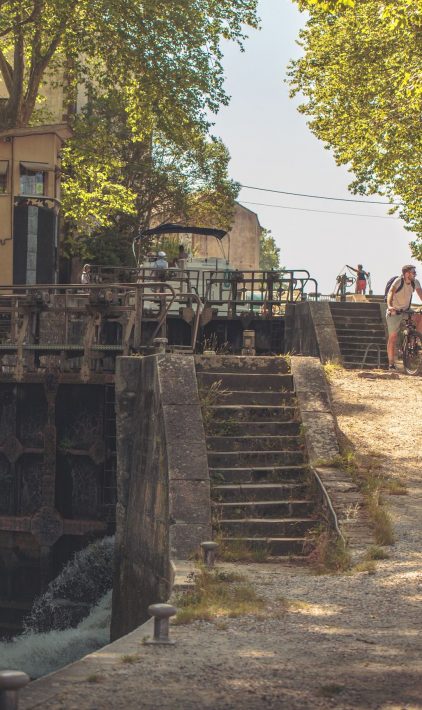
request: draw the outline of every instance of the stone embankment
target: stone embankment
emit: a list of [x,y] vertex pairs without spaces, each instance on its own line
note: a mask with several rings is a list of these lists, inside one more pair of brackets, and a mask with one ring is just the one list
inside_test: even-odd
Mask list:
[[141,642],[147,631],[144,627],[55,675],[53,680],[42,680],[29,686],[21,695],[21,710],[38,707],[48,710],[90,710],[108,708],[192,710],[238,710],[334,708],[338,710],[420,710],[422,706],[421,620],[422,570],[422,488],[421,483],[422,379],[405,377],[366,379],[351,371],[340,371],[332,376],[331,393],[338,424],[351,446],[373,458],[382,471],[407,484],[407,495],[387,497],[396,533],[396,545],[387,549],[390,558],[377,562],[375,573],[357,572],[315,576],[308,568],[273,564],[236,565],[236,570],[245,575],[266,603],[265,612],[233,619],[217,619],[215,623],[200,622],[171,629],[176,646],[146,646]]

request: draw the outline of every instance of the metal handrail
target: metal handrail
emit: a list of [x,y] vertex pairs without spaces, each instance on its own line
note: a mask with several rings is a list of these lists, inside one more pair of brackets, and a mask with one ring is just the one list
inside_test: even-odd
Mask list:
[[[91,362],[101,352],[128,352],[141,346],[141,333],[142,321],[157,320],[153,334],[148,336],[151,341],[163,326],[174,303],[188,303],[193,309],[190,350],[194,351],[198,333],[202,304],[198,294],[188,291],[180,294],[172,284],[159,281],[144,281],[140,283],[110,284],[89,284],[10,286],[0,287],[0,316],[4,316],[2,323],[3,342],[0,346],[0,351],[16,356],[16,363],[11,365],[7,360],[2,360],[7,372],[14,368],[15,375],[21,377],[25,367],[31,371],[37,368],[40,355],[56,352],[63,355],[80,352],[82,357],[81,372],[86,379],[89,375]],[[103,329],[105,323],[114,321],[119,324],[119,331],[113,335],[112,342],[100,342],[103,333],[110,332]],[[150,316],[146,315],[145,306],[147,302],[158,303],[158,310]],[[52,322],[43,325],[42,314],[52,315]],[[60,315],[58,327],[54,318]]]
[[377,359],[378,369],[382,368],[381,367],[381,354],[380,345],[377,343],[370,342],[367,346],[362,360],[361,367],[364,367],[369,350],[374,349],[377,351]]

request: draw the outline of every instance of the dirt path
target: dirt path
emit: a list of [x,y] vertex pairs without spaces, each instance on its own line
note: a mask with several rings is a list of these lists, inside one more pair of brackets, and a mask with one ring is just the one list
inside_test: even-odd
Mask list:
[[[172,634],[178,644],[173,647],[149,647],[137,642],[135,663],[124,663],[118,655],[100,652],[92,657],[89,669],[98,682],[88,682],[87,670],[63,680],[55,697],[41,705],[45,708],[87,709],[122,708],[189,710],[240,710],[333,708],[337,709],[420,710],[422,706],[422,635],[421,630],[422,566],[422,498],[421,475],[422,423],[422,379],[360,379],[356,373],[342,372],[333,375],[332,390],[334,406],[342,432],[360,450],[369,451],[376,455],[385,471],[405,481],[409,495],[389,497],[389,506],[393,516],[397,541],[388,559],[378,563],[375,574],[363,573],[316,576],[305,569],[273,565],[246,565],[241,569],[267,603],[266,618],[248,616],[215,624],[197,621],[194,625],[173,628]],[[285,598],[290,599],[290,608],[282,613]]]

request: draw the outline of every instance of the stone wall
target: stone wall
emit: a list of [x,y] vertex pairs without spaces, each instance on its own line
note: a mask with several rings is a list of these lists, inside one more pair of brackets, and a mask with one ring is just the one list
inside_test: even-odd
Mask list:
[[168,355],[160,354],[143,357],[122,357],[117,359],[116,379],[117,455],[118,497],[116,527],[116,548],[111,636],[114,640],[147,620],[147,608],[150,603],[168,600],[171,588],[171,560],[186,559],[197,549],[200,542],[211,537],[210,492],[206,445],[197,386],[193,356]]
[[285,352],[289,352],[318,357],[324,362],[331,360],[341,363],[342,359],[329,303],[325,302],[302,302],[295,304],[288,304],[286,310],[285,341]]

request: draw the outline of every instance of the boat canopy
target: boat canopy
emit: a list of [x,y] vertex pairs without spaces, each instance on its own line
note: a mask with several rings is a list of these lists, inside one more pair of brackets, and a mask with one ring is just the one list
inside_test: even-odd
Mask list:
[[153,228],[142,231],[139,235],[140,238],[148,236],[152,236],[165,234],[186,233],[209,236],[213,236],[219,240],[222,240],[227,233],[226,231],[212,228],[191,226],[179,225],[180,224],[165,223]]

